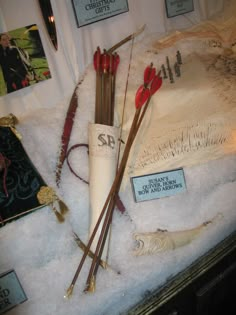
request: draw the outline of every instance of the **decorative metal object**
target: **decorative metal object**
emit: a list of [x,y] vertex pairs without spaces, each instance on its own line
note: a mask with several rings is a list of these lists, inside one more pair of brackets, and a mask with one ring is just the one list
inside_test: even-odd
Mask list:
[[52,188],[48,186],[42,186],[37,194],[37,198],[40,204],[50,206],[51,208],[54,212],[59,222],[64,222],[65,219],[64,216],[69,210],[65,203],[58,197],[53,189],[54,188]]

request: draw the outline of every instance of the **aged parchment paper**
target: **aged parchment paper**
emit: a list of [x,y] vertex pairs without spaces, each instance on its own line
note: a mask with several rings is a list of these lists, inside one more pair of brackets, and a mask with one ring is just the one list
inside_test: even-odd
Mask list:
[[[151,102],[149,111],[146,115],[145,120],[136,140],[131,153],[126,171],[125,182],[132,176],[158,172],[201,163],[222,157],[227,154],[235,153],[236,149],[236,25],[236,18],[231,18],[226,21],[207,22],[188,31],[174,33],[160,40],[152,39],[146,47],[142,46],[133,63],[131,70],[133,79],[138,76],[142,79],[144,68],[152,61],[159,71],[163,63],[166,67],[166,57],[168,57],[174,76],[174,84],[168,78],[163,80],[163,85]],[[126,107],[123,139],[128,132],[133,115],[133,104]],[[182,62],[180,66],[181,76],[175,77],[174,66],[177,51],[181,52]],[[127,97],[129,103],[132,104],[138,86],[136,80],[131,84]],[[138,51],[138,46],[134,49]]]

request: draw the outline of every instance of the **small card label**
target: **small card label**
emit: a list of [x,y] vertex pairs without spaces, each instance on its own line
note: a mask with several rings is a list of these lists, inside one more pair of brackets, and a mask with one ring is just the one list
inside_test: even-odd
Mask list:
[[127,0],[72,0],[72,2],[77,22],[78,27],[80,27],[114,16],[129,11],[128,2]]
[[26,295],[24,291],[14,270],[10,270],[10,271],[0,275],[0,314],[2,314],[8,311],[16,306],[21,303],[25,302],[27,299]]
[[185,181],[183,169],[179,169],[175,170],[169,171],[164,172],[151,174],[140,176],[132,177],[131,180],[135,198],[136,203],[137,202],[149,200],[156,199],[173,195],[180,193],[186,190],[186,186]]
[[166,9],[167,15],[168,18],[178,16],[176,15],[180,15],[193,11],[194,9],[193,0],[165,0],[166,5]]

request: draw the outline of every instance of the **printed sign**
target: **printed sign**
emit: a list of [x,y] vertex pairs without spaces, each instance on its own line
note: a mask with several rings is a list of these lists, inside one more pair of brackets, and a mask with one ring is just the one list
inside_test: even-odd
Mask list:
[[185,178],[184,177],[183,168],[175,170],[147,175],[134,177],[131,178],[135,199],[136,202],[144,201],[154,199],[165,197],[177,194],[186,190]]
[[128,11],[129,10],[128,5],[128,1],[126,0],[72,0],[72,2],[77,22],[78,27],[79,27],[99,21],[108,18]]
[[8,311],[16,306],[21,303],[26,302],[27,298],[22,287],[14,270],[10,270],[10,271],[0,275],[0,314],[2,314]]
[[193,0],[165,0],[166,5],[166,9],[167,15],[168,18],[183,14],[190,12],[194,10]]

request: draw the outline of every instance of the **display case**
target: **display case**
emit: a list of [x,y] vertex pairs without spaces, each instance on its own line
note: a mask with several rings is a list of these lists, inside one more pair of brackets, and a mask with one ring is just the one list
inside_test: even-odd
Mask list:
[[163,315],[182,315],[186,314],[199,315],[208,315],[223,314],[227,308],[227,314],[235,314],[235,291],[234,287],[236,282],[236,232],[234,232],[212,249],[184,270],[171,279],[164,285],[153,292],[144,300],[127,312],[126,315],[150,314]]

